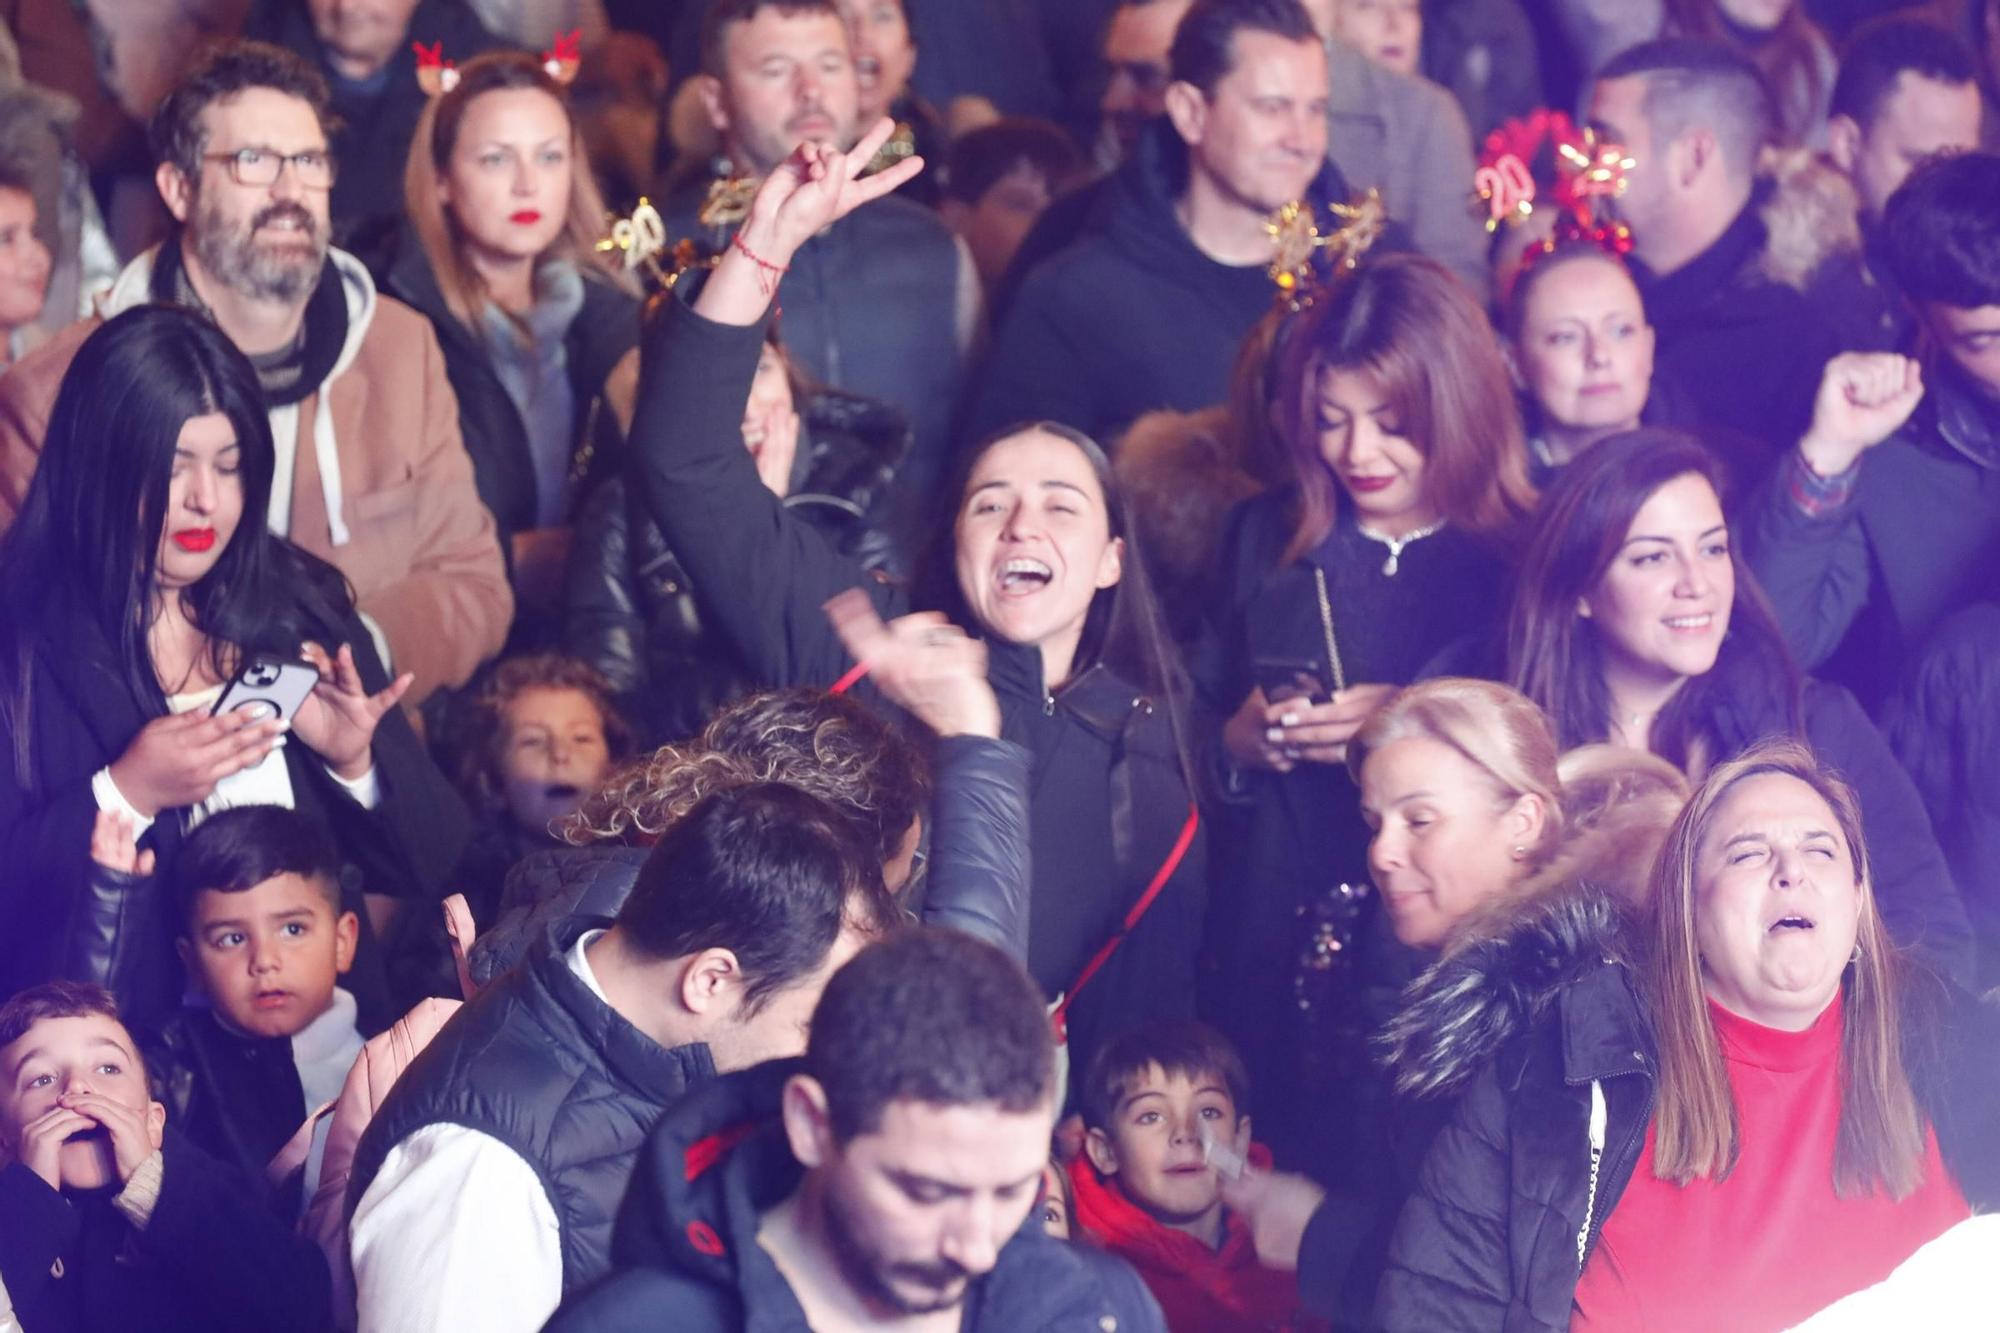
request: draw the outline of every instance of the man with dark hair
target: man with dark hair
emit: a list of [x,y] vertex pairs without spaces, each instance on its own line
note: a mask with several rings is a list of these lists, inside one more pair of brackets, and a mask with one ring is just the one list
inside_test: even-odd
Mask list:
[[1982,986],[2000,984],[2000,878],[1993,855],[2000,842],[2000,517],[2000,156],[1970,152],[1921,165],[1889,200],[1882,218],[1880,260],[1910,307],[1925,350],[1921,364],[1896,355],[1844,356],[1828,365],[1813,424],[1743,524],[1745,551],[1803,665],[1850,686],[1882,711],[1885,732],[1922,793],[1974,926]]
[[1858,27],[1845,46],[1833,92],[1827,134],[1828,155],[1854,185],[1866,223],[1878,222],[1888,199],[1918,165],[1938,155],[1975,149],[1980,143],[1982,108],[1976,56],[1960,37],[1942,26],[1921,18],[1889,15]]
[[[82,342],[104,319],[149,300],[184,304],[208,314],[257,368],[269,413],[277,460],[267,521],[272,530],[338,568],[350,581],[384,667],[416,674],[408,703],[465,680],[504,638],[514,608],[491,516],[478,497],[437,339],[422,315],[378,293],[364,265],[329,243],[328,193],[335,176],[326,90],[318,74],[289,52],[261,43],[239,41],[210,49],[162,102],[152,126],[157,186],[178,226],[173,237],[129,263],[105,301],[104,316],[81,320],[17,363],[0,384],[0,527],[12,521],[32,476],[60,382]],[[439,829],[437,875],[453,862],[463,831]]]
[[554,1333],[616,1333],[670,1327],[682,1333],[720,1333],[752,1328],[1093,1332],[1161,1328],[1157,1311],[1119,1298],[1131,1289],[1106,1276],[1101,1260],[1046,1236],[1031,1211],[1039,1195],[1059,1096],[1052,1038],[1041,995],[1019,965],[991,946],[953,932],[916,928],[866,948],[825,988],[803,1062],[781,1062],[718,1081],[675,1109],[648,1144],[615,1240],[621,1272],[551,1322]]
[[1164,118],[1148,124],[1133,155],[1105,187],[1092,230],[1026,276],[1001,328],[965,425],[974,440],[1015,422],[1047,418],[1108,441],[1144,412],[1164,408],[1196,410],[1223,400],[1237,346],[1272,302],[1270,213],[1289,202],[1306,198],[1321,206],[1348,200],[1348,184],[1326,157],[1326,53],[1299,0],[1197,0],[1176,29]]
[[1686,388],[1704,424],[1746,432],[1776,453],[1795,441],[1806,425],[1820,368],[1836,351],[1873,342],[1873,319],[1850,296],[1861,284],[1855,254],[1832,252],[1825,227],[1791,226],[1784,233],[1807,248],[1802,254],[1772,244],[1772,224],[1800,200],[1759,176],[1760,155],[1776,134],[1776,111],[1763,77],[1747,57],[1717,42],[1673,37],[1643,44],[1616,56],[1598,73],[1589,114],[1600,134],[1624,146],[1636,164],[1614,206],[1634,233],[1633,268],[1657,335],[1656,366]]
[[940,214],[965,243],[987,290],[1002,276],[1031,228],[1052,199],[1077,181],[1084,174],[1084,159],[1066,133],[1050,122],[1026,118],[1002,120],[964,134],[952,145]]
[[418,82],[415,44],[438,49],[444,58],[460,64],[474,56],[504,46],[461,0],[259,0],[245,22],[245,35],[292,50],[327,79],[338,124],[331,145],[342,170],[331,193],[331,215],[340,243],[370,249],[360,232],[381,233],[399,223],[404,211],[403,180],[409,145],[429,97]]
[[269,1209],[258,1180],[204,1154],[167,1125],[167,1110],[148,1093],[146,1066],[109,993],[96,985],[59,980],[23,991],[0,1006],[0,1327],[103,1333],[143,1328],[251,1333],[280,1329],[311,1333],[332,1327],[327,1264],[311,1240],[296,1235]]
[[[797,366],[817,381],[893,404],[910,417],[916,445],[894,485],[913,505],[925,503],[944,470],[949,423],[981,316],[980,284],[970,256],[934,212],[903,197],[869,202],[801,247],[782,279],[785,347]],[[760,181],[806,140],[849,149],[872,126],[858,123],[859,90],[848,28],[834,0],[715,0],[704,22],[699,93],[735,176]],[[670,237],[693,237],[714,253],[731,244],[738,218],[727,209],[711,210],[710,203],[736,187],[731,182],[703,180],[669,200],[663,210]]]
[[670,828],[649,855],[614,924],[576,917],[557,923],[534,955],[481,991],[406,1070],[379,1109],[357,1149],[349,1191],[352,1252],[362,1328],[537,1330],[563,1297],[607,1272],[613,1215],[647,1131],[689,1088],[728,1071],[800,1051],[815,1002],[830,975],[891,919],[878,864],[851,838],[851,820],[797,788],[767,782],[711,795]]

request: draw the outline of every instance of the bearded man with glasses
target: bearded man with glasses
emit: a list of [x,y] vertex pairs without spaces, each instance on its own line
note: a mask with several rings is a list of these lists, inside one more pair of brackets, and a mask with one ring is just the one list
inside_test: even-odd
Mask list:
[[[383,668],[415,673],[412,699],[464,681],[505,639],[513,608],[493,519],[479,499],[435,333],[417,312],[377,292],[363,264],[330,244],[329,196],[338,176],[328,140],[328,93],[319,74],[295,54],[258,42],[239,42],[215,48],[188,70],[158,108],[151,129],[158,189],[178,226],[166,242],[130,263],[106,300],[103,318],[149,300],[184,304],[208,314],[257,368],[278,454],[267,521],[273,530],[339,568],[353,586]],[[59,382],[83,339],[101,320],[93,317],[63,332],[16,365],[0,384],[0,529],[10,524],[31,479]],[[442,867],[455,860],[458,840],[447,835],[437,853]]]

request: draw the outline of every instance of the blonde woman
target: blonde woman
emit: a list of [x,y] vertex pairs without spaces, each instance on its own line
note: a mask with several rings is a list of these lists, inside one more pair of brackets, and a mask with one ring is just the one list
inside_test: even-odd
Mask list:
[[1644,947],[1571,952],[1567,970],[1524,953],[1512,984],[1536,992],[1532,1022],[1468,1080],[1452,1122],[1438,1135],[1395,1233],[1376,1315],[1388,1330],[1682,1328],[1782,1329],[1886,1275],[1924,1243],[2000,1197],[2000,1158],[1991,1135],[2000,1107],[2000,1016],[1900,960],[1879,918],[1853,793],[1794,741],[1768,742],[1714,768],[1670,831],[1653,873],[1654,905]]

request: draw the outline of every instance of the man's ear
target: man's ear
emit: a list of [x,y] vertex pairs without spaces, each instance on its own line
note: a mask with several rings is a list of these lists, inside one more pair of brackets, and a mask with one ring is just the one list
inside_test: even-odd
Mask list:
[[1673,182],[1680,189],[1689,188],[1710,166],[1720,166],[1721,147],[1712,130],[1705,127],[1696,127],[1690,129],[1674,141],[1669,150],[1668,164]]
[[812,1076],[798,1073],[785,1082],[781,1099],[781,1115],[788,1142],[795,1158],[808,1170],[832,1160],[836,1148],[824,1089]]
[[170,162],[161,162],[156,166],[155,177],[156,187],[164,203],[176,222],[184,225],[188,220],[193,204],[194,190],[192,184],[176,165]]
[[1164,95],[1165,110],[1179,137],[1187,144],[1194,145],[1200,142],[1204,133],[1208,112],[1208,99],[1194,84],[1183,81],[1174,81],[1169,84]]
[[1841,114],[1831,116],[1827,124],[1827,151],[1830,158],[1843,174],[1852,177],[1860,152],[1862,133],[1858,122],[1851,116]]
[[728,1016],[740,1000],[743,978],[740,964],[731,949],[716,947],[703,950],[684,963],[679,980],[678,995],[681,1003],[688,1011],[700,1017],[719,1019]]
[[1116,1150],[1109,1137],[1102,1129],[1092,1127],[1085,1132],[1084,1153],[1101,1175],[1110,1176],[1115,1175],[1119,1168]]
[[721,81],[712,75],[698,74],[692,81],[709,123],[719,137],[727,137],[731,127],[731,118]]
[[340,912],[334,924],[335,944],[335,962],[337,975],[345,975],[351,968],[357,947],[359,923],[357,915],[351,911]]

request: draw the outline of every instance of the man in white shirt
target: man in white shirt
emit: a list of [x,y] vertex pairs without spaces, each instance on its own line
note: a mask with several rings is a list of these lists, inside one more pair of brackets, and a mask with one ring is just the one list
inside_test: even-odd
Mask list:
[[376,1114],[357,1151],[350,1191],[350,1236],[361,1332],[476,1329],[484,1333],[539,1329],[563,1296],[608,1272],[611,1226],[641,1143],[670,1104],[713,1075],[802,1051],[812,1010],[829,976],[893,917],[878,867],[852,839],[849,818],[799,789],[768,782],[711,795],[668,832],[645,862],[614,925],[576,919],[558,924],[540,950],[480,993],[408,1068]]

